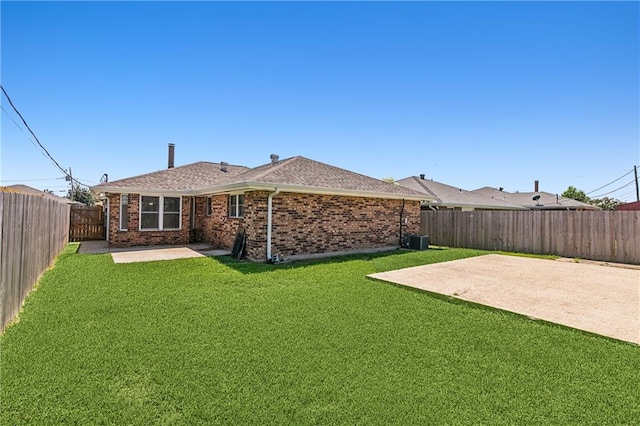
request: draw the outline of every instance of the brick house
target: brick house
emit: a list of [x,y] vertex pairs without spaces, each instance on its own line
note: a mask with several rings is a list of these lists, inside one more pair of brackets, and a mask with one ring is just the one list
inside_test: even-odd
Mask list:
[[615,207],[616,212],[617,211],[640,211],[640,201],[636,201],[636,202],[627,203],[625,204],[621,204]]
[[420,233],[420,201],[430,201],[430,197],[409,189],[299,156],[281,160],[272,154],[271,162],[255,168],[218,163],[200,162],[177,167],[97,185],[91,189],[107,200],[108,222],[107,238],[109,245],[117,247],[204,242],[215,248],[231,249],[238,229],[243,227],[246,237],[245,256],[256,261],[270,260],[275,255],[292,259],[358,251],[372,251],[400,246],[402,235]]

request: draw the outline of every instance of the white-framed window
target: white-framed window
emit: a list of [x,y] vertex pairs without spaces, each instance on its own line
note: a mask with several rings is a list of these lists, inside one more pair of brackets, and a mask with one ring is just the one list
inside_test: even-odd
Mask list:
[[122,231],[128,231],[128,194],[120,194],[120,206],[119,229]]
[[212,197],[207,197],[206,202],[206,216],[211,216],[213,208],[212,207]]
[[240,218],[244,216],[244,195],[242,194],[229,195],[229,217],[236,218]]
[[140,230],[177,230],[181,229],[181,197],[153,196],[140,195]]

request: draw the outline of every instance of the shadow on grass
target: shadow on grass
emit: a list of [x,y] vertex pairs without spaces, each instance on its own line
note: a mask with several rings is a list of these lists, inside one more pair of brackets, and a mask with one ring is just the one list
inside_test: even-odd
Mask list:
[[395,257],[412,253],[412,251],[404,249],[395,249],[397,250],[373,253],[368,253],[350,254],[314,259],[301,260],[278,263],[258,263],[246,260],[237,260],[229,256],[219,256],[215,258],[222,264],[244,274],[252,274],[268,272],[278,270],[291,270],[314,265],[338,264],[358,260],[369,261],[374,259]]
[[[389,270],[431,263],[435,263],[465,257],[488,253],[476,250],[469,250],[470,254],[458,256],[446,256],[442,258],[441,254],[460,249],[451,249],[444,247],[431,247],[425,251],[418,251],[400,248],[394,250],[371,253],[362,253],[341,255],[315,259],[300,260],[273,264],[265,263],[259,263],[243,260],[239,261],[228,256],[216,257],[216,260],[222,264],[243,274],[256,274],[274,271],[292,270],[305,267],[319,265],[340,264],[355,261],[383,261],[390,266]],[[460,253],[464,252],[463,248]]]

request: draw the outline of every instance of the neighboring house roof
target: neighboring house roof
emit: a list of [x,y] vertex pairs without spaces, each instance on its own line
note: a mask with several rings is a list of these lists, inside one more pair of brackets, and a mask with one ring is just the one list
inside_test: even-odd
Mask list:
[[15,192],[27,194],[35,195],[51,199],[68,204],[83,204],[66,198],[65,198],[36,189],[26,185],[19,184],[15,185],[12,185],[1,188],[8,189],[8,192]]
[[618,211],[640,211],[640,201],[635,201],[637,202],[634,202],[623,204],[616,206],[615,210]]
[[399,185],[436,197],[436,200],[430,203],[431,206],[452,208],[456,207],[465,208],[512,210],[527,210],[527,208],[495,198],[490,197],[435,181],[426,179],[416,176],[412,176],[396,181]]
[[236,192],[251,190],[264,190],[271,191],[276,188],[286,192],[312,193],[336,195],[347,195],[368,197],[419,200],[430,200],[435,198],[413,190],[303,157],[298,156],[276,161],[251,169],[240,166],[228,166],[227,172],[220,172],[220,165],[213,163],[196,163],[102,184],[92,187],[95,192],[135,193],[139,192],[150,193],[173,193],[187,195],[201,195]]
[[[500,200],[519,205],[536,210],[602,210],[595,206],[568,198],[542,191],[534,192],[522,192],[512,193],[489,187],[482,187],[471,192],[473,192]],[[541,196],[537,201],[533,200],[533,196]]]

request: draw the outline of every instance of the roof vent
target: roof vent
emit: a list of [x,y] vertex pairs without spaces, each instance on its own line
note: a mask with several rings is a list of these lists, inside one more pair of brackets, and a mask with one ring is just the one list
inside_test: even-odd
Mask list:
[[420,179],[423,180],[425,179],[425,174],[420,174]]
[[279,156],[275,154],[271,154],[270,157],[272,165],[273,164],[277,163],[279,159]]
[[226,162],[221,162],[220,165],[220,170],[223,172],[227,172],[228,170],[228,163]]

